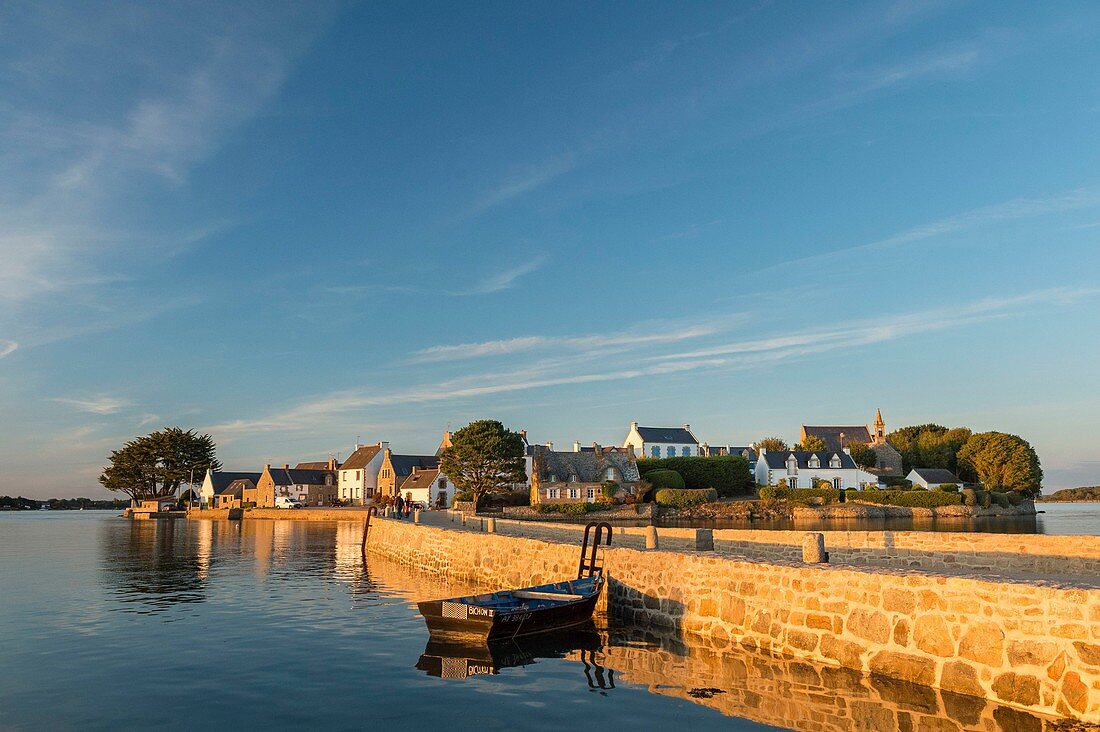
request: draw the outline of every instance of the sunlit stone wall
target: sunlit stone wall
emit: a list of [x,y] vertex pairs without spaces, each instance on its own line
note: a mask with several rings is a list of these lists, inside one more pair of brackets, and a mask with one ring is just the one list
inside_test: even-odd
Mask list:
[[[916,569],[860,568],[782,562],[764,563],[706,552],[690,553],[613,548],[605,552],[609,577],[608,610],[626,620],[704,636],[719,649],[740,644],[971,695],[994,699],[1024,708],[1100,722],[1100,590],[939,575]],[[576,575],[578,546],[525,538],[433,528],[383,519],[373,523],[368,543],[370,550],[423,571],[498,587],[519,587]]]

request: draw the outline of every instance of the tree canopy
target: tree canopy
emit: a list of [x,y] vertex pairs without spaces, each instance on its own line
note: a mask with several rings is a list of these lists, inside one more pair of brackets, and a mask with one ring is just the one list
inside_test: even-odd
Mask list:
[[748,460],[740,455],[709,456],[685,456],[666,458],[642,458],[638,460],[639,471],[644,479],[649,480],[652,472],[662,470],[672,470],[682,476],[685,486],[663,485],[661,487],[700,489],[714,488],[720,497],[751,493],[755,486],[755,481],[749,468]]
[[931,423],[901,428],[887,435],[887,440],[901,454],[903,462],[903,472],[907,474],[913,467],[943,468],[959,474],[960,468],[957,457],[959,451],[971,436],[971,430],[965,427],[949,429],[941,425]]
[[805,439],[800,443],[796,444],[795,449],[799,451],[816,452],[825,451],[827,448],[825,441],[821,437],[814,435],[807,435]]
[[478,420],[471,423],[454,433],[451,438],[452,445],[443,450],[440,456],[440,471],[450,479],[459,490],[472,492],[476,501],[484,494],[496,491],[508,490],[514,484],[523,482],[526,478],[523,441],[519,434],[506,429],[502,423],[495,420]]
[[755,443],[756,449],[765,449],[769,451],[785,451],[789,449],[787,444],[782,438],[773,436],[771,437],[766,437],[759,440]]
[[854,443],[848,446],[850,454],[854,462],[862,468],[873,468],[877,466],[877,454],[872,448],[863,443]]
[[1040,491],[1043,475],[1037,454],[1027,441],[1018,436],[999,432],[986,432],[972,435],[958,453],[958,463],[963,472],[974,475],[989,490],[1013,490],[1036,494]]
[[99,478],[100,483],[109,491],[126,493],[133,500],[175,495],[180,485],[189,480],[192,475],[201,477],[207,469],[219,470],[222,464],[215,457],[216,446],[210,434],[199,435],[193,430],[170,427],[130,440],[121,448],[111,452],[110,462]]

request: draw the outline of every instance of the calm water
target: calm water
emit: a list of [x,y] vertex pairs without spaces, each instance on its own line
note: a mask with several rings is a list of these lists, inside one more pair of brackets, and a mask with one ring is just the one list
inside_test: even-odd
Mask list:
[[912,530],[958,532],[977,532],[1043,534],[1077,534],[1100,535],[1100,503],[1039,503],[1037,509],[1044,512],[1035,516],[975,518],[971,519],[948,518],[931,520],[898,519],[880,520],[839,520],[767,522],[715,521],[678,521],[674,519],[662,520],[660,525],[712,528],[794,529],[801,530]]
[[359,524],[257,520],[240,523],[204,521],[130,522],[102,512],[0,513],[0,729],[89,729],[358,728],[471,729],[671,728],[746,730],[805,727],[807,720],[818,720],[815,729],[889,729],[906,717],[934,716],[948,721],[946,729],[990,728],[991,721],[1031,717],[987,702],[862,678],[851,672],[748,652],[709,648],[700,640],[606,626],[547,644],[519,645],[496,652],[432,645],[412,601],[462,592],[470,588],[430,581],[375,558],[362,562]]

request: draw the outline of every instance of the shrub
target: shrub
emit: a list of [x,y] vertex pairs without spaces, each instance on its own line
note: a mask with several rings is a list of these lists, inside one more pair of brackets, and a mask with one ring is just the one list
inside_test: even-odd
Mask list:
[[597,502],[592,503],[582,502],[575,503],[539,503],[536,510],[540,513],[557,513],[565,515],[571,515],[580,516],[588,513],[611,510],[615,507],[611,503]]
[[457,492],[454,499],[457,502],[470,502],[474,500],[474,495],[473,491],[466,490]]
[[242,502],[241,507],[243,509],[251,508],[255,508],[257,504],[255,503],[257,502],[253,502],[249,501],[251,502]]
[[841,491],[832,487],[827,481],[820,481],[829,487],[806,489],[789,489],[785,485],[777,486],[765,486],[760,489],[759,494],[761,499],[770,500],[786,500],[805,501],[816,498],[822,499],[827,503],[839,502]]
[[787,479],[783,478],[777,482],[776,487],[780,489],[784,490],[788,488],[788,483]]
[[960,489],[958,485],[953,483],[946,483],[942,484],[939,484],[936,488],[937,491],[944,492],[948,492],[957,493]]
[[970,488],[965,488],[961,491],[963,502],[963,504],[969,507],[974,507],[977,503],[977,491]]
[[[493,493],[483,496],[481,503],[482,506],[530,506],[530,495],[528,491],[509,491],[500,493]],[[472,500],[472,492],[466,492],[471,494],[470,500]]]
[[786,498],[786,489],[775,486],[769,485],[768,486],[764,486],[759,489],[759,497],[764,500],[777,500]]
[[921,507],[930,508],[951,505],[957,505],[962,502],[962,498],[959,494],[930,491],[889,491],[862,490],[847,492],[846,500],[903,507]]
[[1007,495],[1009,502],[1012,506],[1018,506],[1028,498],[1020,491],[1009,491]]
[[606,482],[602,487],[602,494],[605,499],[612,500],[620,490],[620,485],[615,482]]
[[680,508],[684,508],[710,502],[716,501],[718,497],[717,492],[713,489],[666,489],[657,490],[655,498],[657,504],[661,506]]
[[686,486],[684,479],[678,472],[670,469],[656,469],[644,474],[644,479],[657,489],[684,489]]
[[659,459],[643,458],[638,460],[639,469],[644,478],[655,470],[673,470],[681,476],[686,484],[682,487],[690,489],[702,489],[713,488],[722,496],[742,495],[752,493],[755,483],[747,459],[739,455],[726,455],[713,457],[685,456]]
[[899,477],[888,477],[880,477],[880,481],[890,489],[895,489],[908,490],[912,489],[913,485],[911,481],[905,478]]
[[1003,492],[995,492],[991,494],[992,503],[996,503],[999,507],[1006,508],[1010,507],[1011,503],[1008,494]]
[[978,492],[977,499],[978,497],[978,504],[983,508],[990,508],[992,501],[991,492],[983,490]]

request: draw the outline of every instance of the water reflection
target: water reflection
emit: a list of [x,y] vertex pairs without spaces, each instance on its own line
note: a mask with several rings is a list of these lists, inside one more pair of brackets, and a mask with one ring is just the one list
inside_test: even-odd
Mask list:
[[[471,676],[499,674],[502,669],[532,665],[543,659],[563,659],[568,654],[594,652],[602,647],[602,641],[593,624],[588,627],[570,632],[516,639],[486,642],[473,639],[466,641],[430,636],[416,667],[431,676],[446,678],[466,678]],[[601,666],[598,671],[602,685],[598,688],[611,688],[603,678],[603,670]],[[587,663],[585,671],[590,686],[594,686]]]
[[178,604],[199,603],[205,600],[205,584],[211,556],[209,549],[201,554],[195,549],[187,550],[195,535],[186,526],[178,528],[175,520],[159,521],[134,521],[105,523],[100,533],[102,564],[107,586],[128,612],[156,613]]

